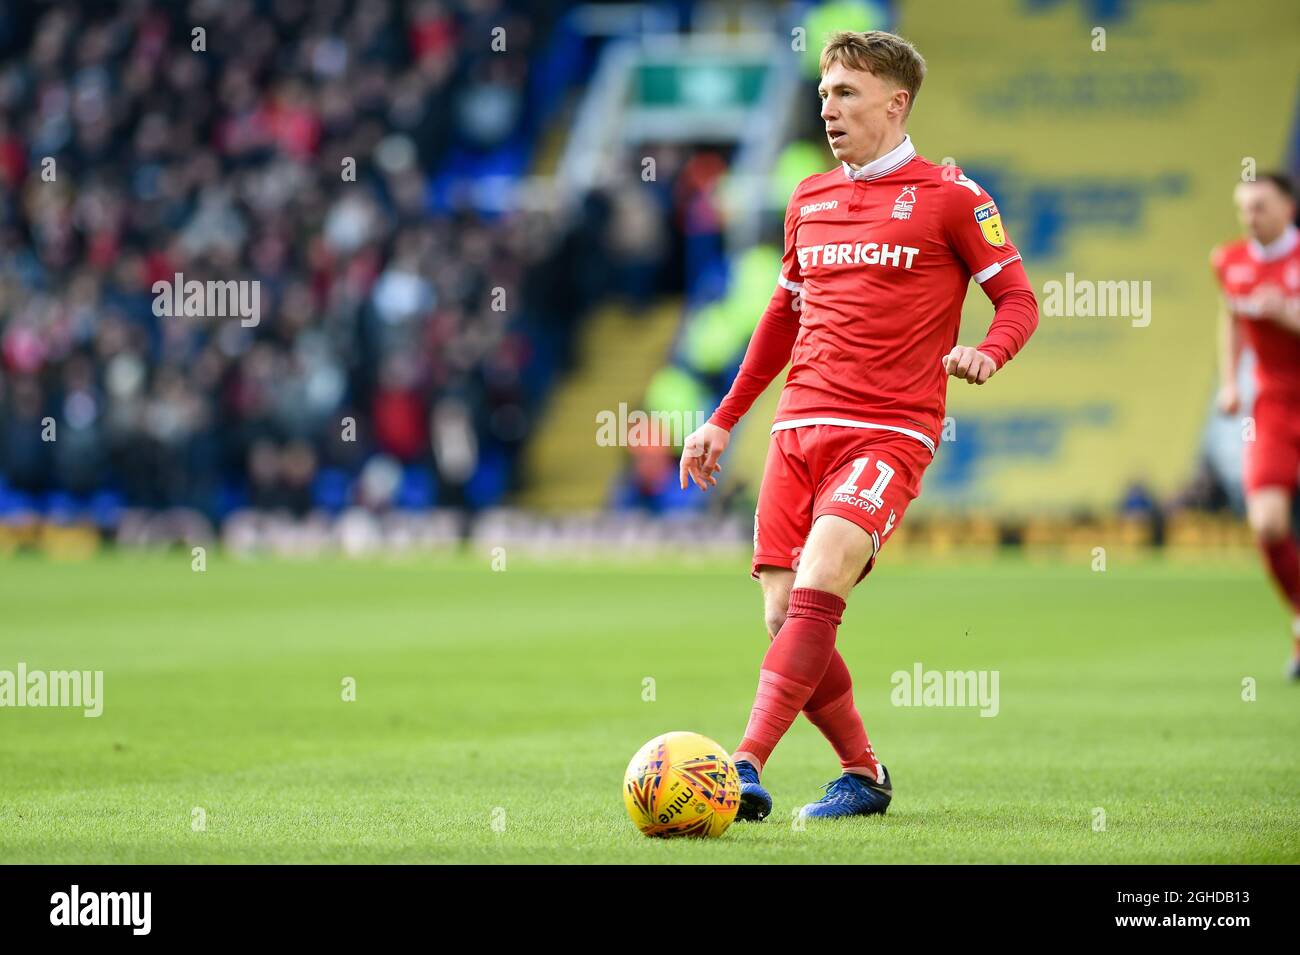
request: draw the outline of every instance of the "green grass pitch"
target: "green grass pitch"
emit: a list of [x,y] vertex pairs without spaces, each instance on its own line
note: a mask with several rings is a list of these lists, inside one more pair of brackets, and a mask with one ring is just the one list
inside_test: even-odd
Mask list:
[[[70,709],[0,708],[0,862],[390,862],[961,862],[1300,862],[1300,687],[1285,683],[1286,618],[1255,562],[1192,566],[1112,559],[1108,571],[1092,573],[1088,560],[1037,564],[1014,558],[886,563],[853,595],[839,637],[873,743],[895,779],[895,800],[887,817],[797,826],[791,818],[839,769],[826,742],[801,718],[776,751],[764,777],[777,802],[772,817],[707,842],[648,840],[632,829],[621,803],[621,775],[634,750],[658,732],[691,728],[734,748],[745,723],[765,640],[758,590],[743,553],[730,560],[547,564],[513,558],[501,573],[481,559],[297,562],[211,560],[205,573],[192,573],[188,555],[107,557],[76,564],[21,557],[0,562],[0,669],[102,669],[106,707],[97,720]],[[926,668],[999,671],[1000,713],[986,719],[974,709],[893,707],[891,672]],[[1243,701],[1243,679],[1256,680],[1256,700]],[[347,677],[356,680],[356,701],[341,699]]]

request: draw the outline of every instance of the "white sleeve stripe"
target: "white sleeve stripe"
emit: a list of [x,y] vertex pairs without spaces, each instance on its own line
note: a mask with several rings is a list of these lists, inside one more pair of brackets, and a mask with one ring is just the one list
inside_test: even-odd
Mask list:
[[976,273],[972,276],[976,282],[981,284],[998,273],[1006,266],[1020,259],[1021,255],[1017,253],[1004,261],[995,263],[984,269]]
[[791,282],[784,277],[784,275],[778,275],[778,285],[792,292],[796,293],[801,292],[803,287],[802,283],[795,283]]

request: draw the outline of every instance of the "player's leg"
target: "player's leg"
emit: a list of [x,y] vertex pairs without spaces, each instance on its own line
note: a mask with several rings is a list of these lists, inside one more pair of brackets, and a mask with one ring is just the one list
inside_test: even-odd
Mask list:
[[1247,494],[1247,512],[1250,525],[1265,562],[1276,585],[1292,612],[1293,654],[1288,673],[1295,678],[1300,678],[1300,555],[1291,526],[1291,488],[1279,486],[1262,486]]
[[[878,767],[865,727],[853,699],[851,674],[839,650],[835,649],[822,679],[803,709],[804,714],[818,729],[836,752],[844,772],[877,776]],[[775,639],[786,619],[795,572],[787,568],[759,567],[759,575],[764,597],[765,621],[770,639]]]
[[[814,527],[794,584],[795,594],[805,587],[845,594],[872,569],[880,548],[901,521],[907,507],[920,491],[921,476],[932,458],[927,447],[907,436],[870,434],[859,436],[842,435],[830,444],[832,466],[827,468],[814,511]],[[830,667],[808,705],[810,719],[832,740],[841,759],[842,775],[827,785],[824,797],[800,811],[807,818],[833,818],[884,813],[892,800],[892,783],[887,769],[876,759],[853,701],[851,680],[846,667],[839,678]]]
[[866,531],[846,519],[828,515],[815,521],[803,549],[791,594],[785,621],[769,647],[761,666],[758,690],[744,736],[735,754],[737,761],[746,760],[759,771],[822,680],[834,651],[835,638],[848,595],[874,551],[873,539]]
[[[839,755],[846,770],[875,773],[874,760],[862,721],[853,703],[849,670],[836,649],[821,681],[802,711],[823,734]],[[786,621],[796,571],[790,568],[759,565],[756,569],[763,592],[765,621],[770,640],[774,640]],[[758,821],[770,814],[772,803],[771,794],[761,785],[759,768],[755,766],[753,754],[744,754],[735,761],[741,778],[741,806],[737,818],[743,821]],[[865,752],[871,759],[870,769],[863,758]]]
[[815,519],[796,572],[791,596],[801,588],[811,588],[837,597],[843,602],[861,578],[863,569],[874,555],[874,544],[869,531],[858,524],[838,515],[824,514]]
[[[820,802],[803,807],[802,815],[814,818],[884,813],[893,795],[887,771],[876,759],[852,697],[852,679],[840,656],[840,671],[832,670],[829,660],[821,681],[805,702],[805,713],[833,744],[844,768],[841,776],[826,787],[827,793]],[[803,593],[819,602],[835,598],[841,611],[848,595],[875,554],[875,542],[868,530],[851,520],[834,514],[823,514],[816,518],[792,588],[792,603]]]
[[[793,431],[779,431],[771,438],[755,515],[753,575],[763,587],[765,617],[771,626],[779,613],[784,618],[794,573],[792,567],[810,530],[815,486],[810,477],[797,434]],[[740,804],[736,817],[738,821],[760,821],[771,812],[772,796],[760,785],[759,777],[767,755],[743,752],[741,746],[732,754],[741,781]]]
[[1300,470],[1300,409],[1262,393],[1255,402],[1256,438],[1246,444],[1243,464],[1248,519],[1261,554],[1275,583],[1291,610],[1292,652],[1287,674],[1300,679],[1300,560],[1290,518],[1291,500]]
[[[763,592],[765,622],[770,639],[774,639],[784,623],[789,601],[789,596],[795,574],[791,568],[766,565],[757,565],[754,570]],[[770,814],[772,807],[772,797],[760,782],[761,764],[756,764],[754,755],[737,752],[733,757],[740,779],[740,805],[737,815],[738,821],[760,821]]]
[[875,755],[862,718],[855,704],[851,674],[840,652],[836,648],[821,681],[803,709],[803,713],[832,746],[840,762],[842,772],[871,777],[883,781],[883,771]]
[[791,591],[795,577],[795,572],[792,568],[765,566],[757,568],[764,601],[764,618],[770,641],[775,638],[786,619]]

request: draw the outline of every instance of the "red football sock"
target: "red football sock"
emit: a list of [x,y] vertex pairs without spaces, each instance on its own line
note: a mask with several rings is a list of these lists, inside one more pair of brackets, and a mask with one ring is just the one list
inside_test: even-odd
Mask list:
[[811,697],[824,676],[833,653],[836,633],[845,605],[843,599],[833,594],[809,588],[794,588],[792,592],[785,622],[769,647],[760,670],[759,686],[744,736],[736,751],[737,758],[748,758],[760,771],[774,748]]
[[1300,556],[1295,539],[1288,535],[1278,540],[1259,540],[1259,546],[1264,555],[1275,583],[1295,613],[1300,615]]
[[805,713],[819,710],[835,700],[852,687],[852,680],[847,666],[838,650],[833,650],[832,655],[822,679],[805,705],[804,709]]
[[850,674],[840,654],[835,651],[823,679],[804,708],[805,715],[822,733],[838,754],[843,772],[869,776],[881,782],[879,765],[872,748],[862,720],[854,702]]
[[803,712],[833,747],[840,759],[843,771],[870,776],[879,780],[879,766],[861,718],[853,700],[851,675],[839,651],[833,648],[830,661],[820,682],[803,708]]

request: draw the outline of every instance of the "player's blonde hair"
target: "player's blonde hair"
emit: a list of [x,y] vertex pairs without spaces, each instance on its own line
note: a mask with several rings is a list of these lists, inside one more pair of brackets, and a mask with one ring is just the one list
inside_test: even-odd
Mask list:
[[829,35],[820,57],[820,71],[824,75],[832,64],[839,62],[849,69],[868,72],[878,77],[896,82],[909,93],[907,112],[910,113],[926,72],[925,61],[913,45],[902,37],[883,31],[854,32],[840,31]]

